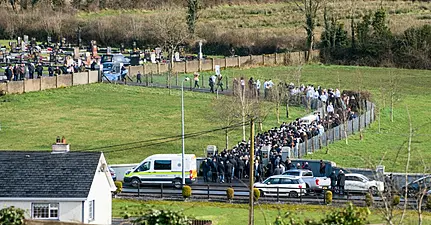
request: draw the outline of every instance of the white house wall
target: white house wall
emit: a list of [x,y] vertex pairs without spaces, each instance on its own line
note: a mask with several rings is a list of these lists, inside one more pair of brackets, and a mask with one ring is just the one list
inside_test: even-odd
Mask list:
[[82,202],[78,201],[78,202],[69,201],[71,202],[53,201],[32,200],[24,201],[6,201],[0,200],[0,208],[5,208],[11,206],[25,210],[25,216],[27,219],[31,219],[31,211],[32,203],[59,203],[59,221],[68,222],[82,222]]
[[[97,169],[87,200],[85,203],[84,212],[84,219],[85,217],[84,223],[93,224],[99,224],[103,225],[107,224],[111,224],[112,220],[112,199],[111,186],[110,182],[113,182],[109,172],[104,172]],[[94,206],[95,210],[94,215],[95,219],[91,221],[89,219],[89,201],[93,201],[91,200],[95,200]],[[98,167],[99,169],[104,162],[106,164],[105,158],[102,154]],[[111,181],[108,180],[111,179]]]

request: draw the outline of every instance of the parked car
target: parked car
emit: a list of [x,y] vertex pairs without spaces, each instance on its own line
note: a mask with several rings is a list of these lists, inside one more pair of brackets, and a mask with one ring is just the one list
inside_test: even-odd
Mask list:
[[[425,176],[409,183],[408,182],[407,189],[407,193],[408,197],[419,197],[420,193],[423,191],[424,191],[428,194],[431,190],[431,176]],[[401,189],[401,192],[402,196],[405,196],[406,189],[404,185]]]
[[280,196],[298,197],[298,196],[307,194],[305,189],[303,189],[306,185],[304,181],[299,177],[284,175],[276,175],[268,178],[260,184],[259,182],[254,184],[254,188],[260,189],[261,196],[276,196],[278,190]]
[[373,180],[371,180],[365,176],[361,174],[351,173],[347,174],[345,174],[345,184],[344,188],[346,192],[355,192],[362,193],[369,192],[373,195],[377,195],[379,192],[383,192],[384,190],[384,182]]
[[329,189],[331,182],[330,183],[330,178],[326,177],[314,177],[314,173],[310,170],[298,169],[293,169],[287,171],[283,173],[283,175],[287,175],[299,177],[306,183],[306,188],[310,190],[316,191],[320,191],[325,189]]
[[114,182],[115,181],[116,181],[117,178],[116,175],[115,171],[110,167],[108,167],[112,178]]

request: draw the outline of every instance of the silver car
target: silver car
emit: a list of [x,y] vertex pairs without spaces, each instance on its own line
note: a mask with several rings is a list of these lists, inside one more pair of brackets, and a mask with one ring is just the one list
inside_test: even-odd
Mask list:
[[306,194],[306,184],[300,177],[285,175],[276,175],[268,178],[261,183],[254,183],[254,187],[260,190],[261,196],[277,196],[277,191],[279,196],[287,196],[295,198]]

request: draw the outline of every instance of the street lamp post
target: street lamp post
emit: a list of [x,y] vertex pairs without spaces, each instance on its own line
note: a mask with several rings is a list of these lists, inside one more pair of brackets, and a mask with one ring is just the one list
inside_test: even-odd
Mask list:
[[184,133],[184,82],[187,81],[185,82],[189,81],[189,78],[187,77],[182,81],[181,86],[181,116],[182,134],[182,164],[181,162],[182,170],[182,184],[184,187],[185,183],[185,152]]

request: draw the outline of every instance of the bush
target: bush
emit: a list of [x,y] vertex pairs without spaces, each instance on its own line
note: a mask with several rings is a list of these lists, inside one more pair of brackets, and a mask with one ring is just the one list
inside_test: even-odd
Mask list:
[[396,206],[399,205],[400,201],[400,196],[398,195],[394,195],[392,199],[392,206]]
[[122,192],[123,184],[121,181],[116,181],[114,182],[117,189],[116,190],[115,192],[114,190],[114,194],[117,194]]
[[254,201],[258,201],[261,193],[260,194],[260,190],[256,188],[253,188],[254,200]]
[[350,201],[348,204],[345,208],[331,212],[330,214],[326,215],[327,216],[318,223],[319,224],[349,224],[362,225],[367,224],[367,219],[370,212],[368,208],[358,208],[354,207],[352,203]]
[[365,198],[365,202],[367,206],[368,207],[369,207],[373,206],[374,200],[371,194],[370,193],[366,193]]
[[186,185],[184,187],[183,185],[182,192],[182,196],[186,199],[191,197],[191,194],[192,190],[190,186]]
[[233,188],[229,188],[226,190],[227,198],[229,201],[233,200],[234,196],[234,189]]
[[0,210],[0,224],[3,225],[20,225],[24,224],[24,210],[17,208],[13,207],[15,206],[9,206],[11,207],[4,208]]
[[426,196],[426,201],[425,205],[427,209],[431,210],[431,197],[430,196]]
[[157,225],[161,224],[166,225],[190,225],[191,221],[180,211],[166,210],[161,210],[153,209],[149,211],[146,214],[139,218],[134,221],[133,220],[133,224],[138,225]]
[[331,191],[326,191],[325,194],[325,198],[326,204],[331,204],[333,199],[333,195]]

